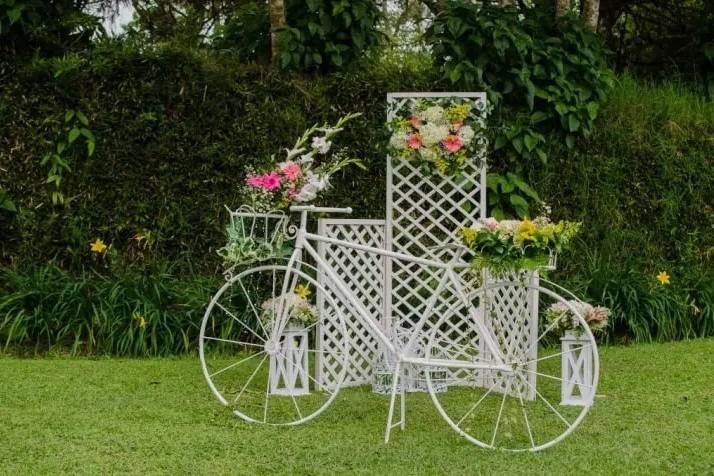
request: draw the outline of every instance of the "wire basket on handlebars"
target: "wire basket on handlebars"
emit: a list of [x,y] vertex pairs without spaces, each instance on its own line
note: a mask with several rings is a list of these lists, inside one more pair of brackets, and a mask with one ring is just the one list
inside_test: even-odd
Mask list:
[[223,258],[227,266],[241,265],[271,259],[281,255],[283,246],[287,236],[287,229],[288,217],[284,212],[276,210],[265,212],[257,212],[249,206],[241,206],[235,211],[227,208],[230,214],[230,221],[226,229],[228,241],[224,247],[218,250],[218,254]]

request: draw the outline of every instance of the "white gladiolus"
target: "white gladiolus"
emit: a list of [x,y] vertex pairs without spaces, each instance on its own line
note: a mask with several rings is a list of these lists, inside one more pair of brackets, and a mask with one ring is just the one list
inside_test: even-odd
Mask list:
[[301,155],[297,162],[301,164],[308,164],[313,162],[314,160],[313,156],[313,152],[309,152],[309,153]]
[[331,141],[329,141],[324,137],[313,137],[311,145],[315,149],[321,154],[326,154],[330,149],[331,145]]

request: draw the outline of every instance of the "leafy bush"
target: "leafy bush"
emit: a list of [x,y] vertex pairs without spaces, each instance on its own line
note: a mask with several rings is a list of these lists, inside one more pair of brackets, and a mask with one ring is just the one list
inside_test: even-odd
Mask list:
[[612,76],[606,67],[604,51],[597,36],[576,18],[566,18],[556,24],[552,12],[539,7],[525,10],[451,1],[437,17],[427,35],[435,58],[443,59],[442,69],[446,79],[463,90],[485,90],[496,107],[496,116],[491,121],[504,127],[496,132],[495,150],[502,149],[511,160],[507,167],[519,172],[521,159],[547,161],[546,138],[565,141],[572,148],[577,137],[590,135],[601,104],[612,84]]
[[381,14],[376,2],[369,0],[295,0],[287,2],[287,26],[282,29],[279,62],[284,69],[299,69],[328,71],[338,69],[356,61],[365,50],[378,43],[382,35],[375,28]]
[[[236,63],[230,58],[167,48],[137,51],[125,45],[110,43],[80,57],[84,65],[56,76],[57,62],[40,60],[24,66],[0,63],[0,170],[0,186],[18,212],[0,211],[0,266],[31,270],[51,262],[68,273],[62,282],[82,280],[95,268],[110,283],[127,274],[103,269],[90,251],[90,243],[99,237],[116,251],[116,262],[142,269],[161,269],[163,263],[172,262],[170,283],[176,294],[220,270],[221,258],[214,251],[225,243],[223,228],[228,218],[222,205],[239,206],[238,189],[247,167],[260,168],[278,147],[291,145],[303,129],[353,111],[364,112],[339,140],[366,164],[369,170],[335,177],[335,188],[323,203],[354,207],[357,217],[384,217],[385,190],[385,93],[400,90],[444,90],[453,87],[434,78],[431,71],[380,64],[327,76],[289,77],[268,69]],[[614,337],[641,340],[714,334],[714,305],[712,289],[714,262],[714,171],[710,153],[714,134],[714,105],[676,85],[650,86],[625,78],[618,81],[587,139],[578,139],[572,149],[555,140],[547,142],[548,163],[523,159],[518,164],[527,183],[552,206],[554,218],[583,222],[582,238],[571,252],[561,257],[554,280],[574,289],[592,303],[613,307]],[[61,182],[67,205],[53,205],[47,189],[47,170],[39,163],[61,131],[66,110],[84,111],[97,142],[92,158],[78,153]],[[507,181],[491,179],[491,186],[527,198],[531,190],[502,172]],[[496,173],[513,168],[495,154],[489,160]],[[120,316],[131,315],[139,291],[127,298]],[[654,278],[660,270],[672,275],[671,285],[660,285]],[[515,204],[500,199],[490,204],[503,210]],[[197,310],[205,306],[204,298],[191,301]],[[9,316],[0,311],[0,323]],[[656,297],[657,304],[643,304]]]
[[168,270],[142,273],[120,272],[104,275],[88,272],[75,277],[53,266],[22,270],[0,267],[0,349],[11,350],[26,347],[41,351],[69,349],[73,354],[162,355],[195,351],[202,315],[207,301],[220,283],[217,279],[197,277],[191,280],[180,280]]

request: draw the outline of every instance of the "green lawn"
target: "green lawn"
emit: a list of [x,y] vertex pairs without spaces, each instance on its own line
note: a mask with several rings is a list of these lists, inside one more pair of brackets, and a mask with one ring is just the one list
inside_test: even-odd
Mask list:
[[0,474],[52,473],[99,473],[324,474],[345,473],[378,474],[571,474],[575,473],[630,474],[663,473],[714,474],[714,339],[689,342],[605,348],[601,350],[601,383],[596,405],[576,433],[554,448],[535,454],[513,454],[479,449],[463,440],[440,419],[426,395],[410,394],[407,402],[408,420],[406,432],[396,430],[388,446],[382,440],[388,400],[365,391],[342,391],[331,408],[313,422],[292,429],[245,425],[216,403],[203,381],[197,358],[138,360],[100,359],[53,359],[31,360],[0,357]]

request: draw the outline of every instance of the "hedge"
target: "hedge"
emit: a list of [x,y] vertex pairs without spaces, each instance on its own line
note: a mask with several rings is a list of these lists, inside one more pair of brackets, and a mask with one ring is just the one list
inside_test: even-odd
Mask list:
[[[0,264],[20,269],[52,264],[77,275],[109,265],[93,258],[88,244],[98,237],[110,245],[123,265],[144,270],[169,261],[177,274],[217,275],[221,263],[214,250],[223,243],[224,205],[237,206],[237,188],[247,166],[256,166],[287,145],[307,126],[352,111],[363,112],[340,140],[368,165],[368,171],[339,176],[326,202],[354,207],[357,217],[383,217],[385,188],[385,96],[388,91],[443,90],[447,87],[431,70],[380,64],[328,76],[286,76],[262,67],[243,65],[229,57],[169,49],[139,51],[117,45],[97,49],[89,56],[16,65],[0,62],[0,186],[19,208],[16,214],[0,211]],[[645,86],[623,77],[603,110],[591,138],[579,142],[574,150],[553,145],[547,163],[524,163],[528,179],[553,208],[556,217],[582,220],[585,232],[575,252],[561,258],[561,270],[552,277],[571,286],[594,302],[604,302],[614,308],[615,334],[628,339],[673,338],[714,333],[714,279],[712,272],[714,249],[714,161],[711,150],[714,133],[714,107],[676,86]],[[97,143],[93,156],[74,152],[61,184],[67,205],[53,205],[43,155],[53,149],[67,110],[84,112]],[[671,285],[660,285],[653,276],[663,269],[673,276]],[[494,169],[499,169],[498,156],[493,155]]]

